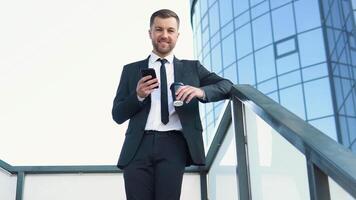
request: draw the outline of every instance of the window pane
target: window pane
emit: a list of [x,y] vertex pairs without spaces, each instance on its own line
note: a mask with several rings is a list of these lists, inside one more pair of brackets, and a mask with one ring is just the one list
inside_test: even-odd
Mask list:
[[291,4],[288,5],[280,8],[272,12],[273,27],[274,35],[274,40],[280,40],[295,34],[296,33],[295,28],[293,13],[293,9]]
[[298,36],[299,48],[301,59],[301,63],[303,67],[306,66],[325,61],[325,51],[322,32],[321,33],[321,29],[317,29],[312,31],[301,34]]
[[287,40],[276,43],[277,57],[279,57],[292,52],[297,50],[296,43],[296,38],[294,37]]
[[250,3],[246,0],[234,0],[233,3],[234,12],[234,16],[238,16],[239,15],[248,9],[249,7],[248,3]]
[[237,30],[235,34],[236,34],[236,40],[237,58],[239,59],[244,56],[252,52],[252,44],[251,29],[249,24],[247,25],[246,25]]
[[264,1],[264,2],[258,5],[251,9],[251,15],[253,19],[269,11],[269,6],[268,1]]
[[233,33],[234,25],[232,20],[229,24],[228,24],[223,28],[222,28],[221,32],[222,36],[221,37],[223,38],[230,34],[232,31]]
[[306,83],[304,88],[308,119],[312,119],[329,115],[333,114],[330,91],[329,80],[328,78],[325,78]]
[[336,141],[337,141],[337,136],[336,132],[335,121],[334,117],[326,117],[328,118],[324,118],[316,120],[308,121],[309,123],[318,129],[322,132],[326,134],[328,136]]
[[228,79],[234,83],[235,84],[237,84],[237,75],[236,64],[234,64],[224,69],[224,77]]
[[320,26],[320,17],[319,13],[320,13],[318,2],[318,0],[297,0],[299,1],[295,1],[294,6],[295,4],[295,10],[297,26],[297,30],[298,32],[302,32]]
[[222,67],[221,49],[221,45],[219,43],[212,51],[211,55],[212,57],[212,65],[213,71],[217,73],[221,71]]
[[210,34],[212,34],[212,35],[219,30],[220,26],[218,18],[219,19],[218,3],[217,5],[217,3],[215,4],[210,8],[209,12]]
[[261,82],[262,81],[273,77],[276,76],[276,70],[275,68],[273,47],[271,46],[269,46],[265,48],[260,50],[255,53],[256,58],[255,60],[256,64],[257,82]]
[[223,46],[223,66],[225,67],[229,65],[233,62],[235,61],[235,49],[234,36],[232,33],[230,36],[223,40],[222,44]]
[[252,26],[253,24],[253,29],[254,43],[255,49],[258,49],[271,43],[272,42],[271,23],[269,14],[267,14],[253,21]]
[[277,62],[277,66],[278,74],[282,74],[299,68],[299,64],[298,55],[299,54],[295,53],[278,59],[276,60]]
[[230,0],[221,0],[219,1],[220,9],[220,17],[222,27],[224,25],[231,20],[232,20],[232,1]]
[[279,87],[282,88],[290,86],[301,82],[301,77],[300,70],[299,70],[283,75],[282,75],[278,77],[279,83]]
[[293,0],[272,0],[270,1],[271,7],[271,9],[273,9],[277,7],[281,6],[292,1]]
[[239,77],[238,82],[241,84],[248,84],[255,85],[255,74],[254,70],[253,59],[252,55],[245,57],[238,62],[238,73]]
[[276,79],[274,79],[258,84],[257,89],[260,91],[265,94],[268,93],[272,92],[276,90],[277,90],[277,84]]
[[319,78],[325,76],[329,75],[328,74],[327,68],[326,64],[322,64],[314,66],[306,68],[305,68],[302,70],[303,74],[303,79],[304,81],[308,81],[312,79]]
[[303,119],[305,119],[305,110],[304,105],[303,94],[301,85],[297,85],[292,87],[281,90],[280,91],[280,100],[281,105],[285,107],[289,110],[295,114],[299,117]]

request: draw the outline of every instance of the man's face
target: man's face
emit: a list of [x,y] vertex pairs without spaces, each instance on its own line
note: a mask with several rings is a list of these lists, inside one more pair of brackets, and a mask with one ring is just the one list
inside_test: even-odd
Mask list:
[[170,53],[174,48],[179,35],[178,30],[178,25],[176,19],[172,17],[166,18],[164,18],[156,17],[149,31],[149,35],[152,41],[153,49],[154,53],[161,57],[164,57],[170,54]]

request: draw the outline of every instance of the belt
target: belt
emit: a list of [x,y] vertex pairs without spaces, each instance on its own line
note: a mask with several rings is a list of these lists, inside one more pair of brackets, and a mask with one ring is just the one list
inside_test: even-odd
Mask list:
[[161,131],[150,130],[146,130],[145,129],[144,134],[150,135],[155,134],[181,134],[182,132],[177,130]]

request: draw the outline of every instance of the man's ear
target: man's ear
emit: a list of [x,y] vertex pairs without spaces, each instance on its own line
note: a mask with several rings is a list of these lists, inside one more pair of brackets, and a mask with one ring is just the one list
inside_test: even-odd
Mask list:
[[151,29],[149,29],[148,32],[150,39],[152,39],[151,34]]

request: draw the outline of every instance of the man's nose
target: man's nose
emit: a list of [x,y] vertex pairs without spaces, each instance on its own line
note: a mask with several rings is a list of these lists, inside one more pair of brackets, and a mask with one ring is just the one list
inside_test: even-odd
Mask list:
[[168,33],[165,29],[162,33],[161,37],[166,38],[168,37]]

